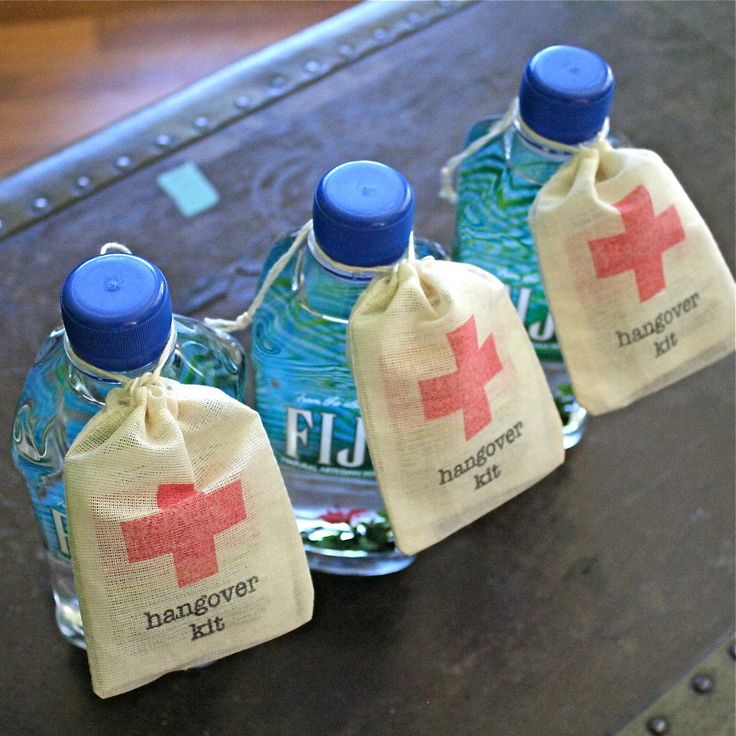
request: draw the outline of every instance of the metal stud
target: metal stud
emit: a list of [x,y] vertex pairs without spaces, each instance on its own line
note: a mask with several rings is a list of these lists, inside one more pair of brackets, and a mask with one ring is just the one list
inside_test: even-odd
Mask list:
[[279,91],[286,87],[287,83],[287,80],[284,76],[278,75],[271,79],[270,86],[272,90]]
[[121,155],[116,159],[115,166],[120,170],[126,170],[132,167],[132,160],[129,156],[125,155]]
[[[276,76],[272,79],[261,80],[258,87],[253,87],[251,96],[232,91],[229,104],[244,112],[257,108],[266,95],[275,98],[326,74],[334,68],[359,59],[374,50],[379,45],[387,45],[399,37],[431,22],[438,17],[437,7],[446,6],[454,10],[459,4],[458,0],[439,3],[435,0],[434,7],[429,3],[420,11],[414,10],[388,14],[385,20],[373,20],[380,25],[361,24],[361,36],[337,38],[326,57],[316,50],[301,59],[301,72]],[[0,220],[0,234],[5,235],[8,231],[58,209],[69,202],[93,192],[117,172],[120,177],[161,156],[164,151],[175,149],[190,137],[204,134],[229,118],[240,116],[231,108],[232,112],[224,118],[209,118],[204,115],[190,119],[190,133],[159,134],[155,128],[145,131],[145,149],[131,148],[131,153],[109,156],[106,173],[87,176],[72,174],[67,179],[67,191],[60,197],[55,195],[53,200],[40,196],[34,200],[32,191],[22,202],[26,214],[20,221]],[[251,87],[241,86],[243,90]]]
[[664,717],[656,716],[649,719],[647,723],[647,728],[650,734],[654,736],[663,736],[669,732],[669,723]]
[[710,694],[714,689],[715,684],[713,679],[707,675],[698,675],[692,679],[691,684],[693,690],[699,694]]
[[92,185],[92,181],[90,177],[85,175],[81,175],[76,178],[74,183],[75,189],[82,191],[87,190]]

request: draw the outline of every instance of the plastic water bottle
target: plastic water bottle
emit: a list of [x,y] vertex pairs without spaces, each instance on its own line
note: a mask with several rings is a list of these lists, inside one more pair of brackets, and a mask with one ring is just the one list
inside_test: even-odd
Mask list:
[[[312,569],[352,575],[378,575],[400,570],[413,560],[395,548],[392,531],[380,497],[366,441],[351,370],[346,357],[346,333],[351,309],[374,275],[369,268],[391,265],[405,256],[413,224],[414,198],[412,187],[399,172],[373,161],[348,162],[324,174],[317,187],[313,199],[313,235],[272,285],[253,320],[252,348],[256,403],[283,473]],[[296,232],[276,242],[265,264],[264,274],[294,241]],[[447,257],[440,245],[417,238],[415,244],[417,256]]]
[[[589,50],[568,46],[553,46],[540,51],[528,61],[520,86],[517,115],[508,129],[464,161],[459,170],[455,259],[477,265],[495,274],[507,287],[542,364],[563,421],[565,448],[572,447],[580,441],[588,413],[575,401],[544,293],[528,219],[529,210],[540,188],[572,154],[568,148],[594,140],[606,124],[615,86],[613,74],[605,60]],[[480,121],[471,128],[465,145],[484,135],[498,117]]]
[[[72,643],[85,648],[84,635],[71,565],[62,470],[65,454],[86,423],[103,407],[107,392],[118,384],[79,366],[78,358],[104,370],[135,376],[152,369],[165,349],[170,351],[161,375],[186,383],[216,386],[241,401],[244,395],[245,356],[238,342],[194,319],[173,315],[167,282],[157,267],[140,257],[122,253],[109,253],[82,262],[68,275],[61,292],[62,327],[53,330],[41,347],[22,388],[13,425],[11,449],[14,462],[25,478],[42,535],[49,563],[58,629]],[[177,338],[171,341],[172,319]]]

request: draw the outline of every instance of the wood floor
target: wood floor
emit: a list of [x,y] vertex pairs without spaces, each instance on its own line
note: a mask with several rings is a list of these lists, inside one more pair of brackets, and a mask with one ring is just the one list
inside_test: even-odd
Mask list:
[[254,51],[354,5],[356,1],[326,0],[153,1],[72,1],[0,0],[0,177],[122,117]]

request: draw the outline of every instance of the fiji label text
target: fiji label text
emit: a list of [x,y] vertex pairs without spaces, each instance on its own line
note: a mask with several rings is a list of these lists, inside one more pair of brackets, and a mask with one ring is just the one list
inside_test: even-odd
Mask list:
[[[363,422],[360,417],[355,417],[355,427],[352,446],[333,451],[333,439],[337,414],[333,412],[319,412],[287,406],[286,423],[286,438],[285,455],[295,460],[303,459],[300,455],[300,447],[310,447],[310,433],[316,430],[319,434],[319,443],[317,464],[321,466],[335,465],[342,468],[359,468],[367,462],[367,446]],[[353,417],[348,413],[347,418],[353,422]]]

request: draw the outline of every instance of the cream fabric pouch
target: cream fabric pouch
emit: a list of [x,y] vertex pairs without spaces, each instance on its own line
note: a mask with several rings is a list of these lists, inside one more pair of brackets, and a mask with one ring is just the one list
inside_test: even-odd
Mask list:
[[159,377],[155,371],[110,391],[104,409],[89,421],[67,453],[64,470],[72,556],[94,691],[103,699],[136,688],[170,671],[199,665],[280,636],[308,621],[312,616],[313,591],[306,559],[283,482],[258,414],[215,388],[183,384]]
[[734,281],[709,229],[671,170],[655,152],[628,148],[615,149],[603,141],[580,151],[542,187],[529,214],[547,298],[555,320],[556,330],[577,399],[594,415],[617,409],[685,377],[734,351]]
[[349,321],[348,347],[368,442],[379,486],[401,551],[412,554],[434,544],[527,489],[564,461],[561,421],[534,350],[502,283],[492,275],[473,266],[430,258],[403,261],[390,272],[377,275],[355,305]]

